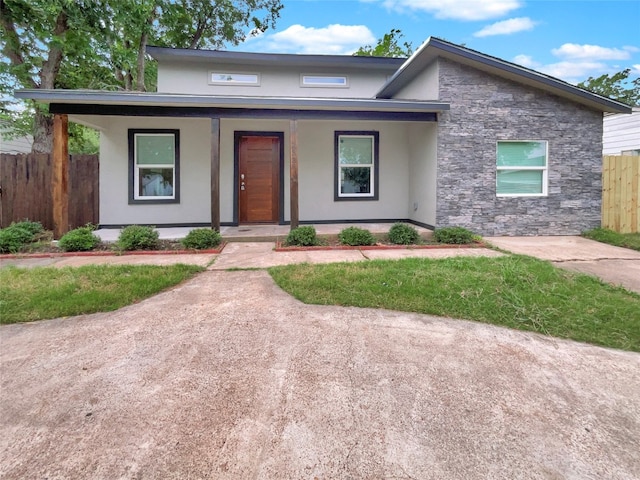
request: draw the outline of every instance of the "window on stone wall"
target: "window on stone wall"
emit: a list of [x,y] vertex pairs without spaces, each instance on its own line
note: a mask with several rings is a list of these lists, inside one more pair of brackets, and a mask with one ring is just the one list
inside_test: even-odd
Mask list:
[[497,161],[496,192],[498,196],[547,196],[548,146],[546,141],[498,141],[497,146]]
[[179,130],[129,129],[129,203],[179,203]]

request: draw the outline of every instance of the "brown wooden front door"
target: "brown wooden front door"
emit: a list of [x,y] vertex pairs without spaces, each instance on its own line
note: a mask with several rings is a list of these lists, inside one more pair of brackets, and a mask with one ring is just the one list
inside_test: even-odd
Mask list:
[[238,153],[238,185],[239,223],[278,223],[280,214],[279,210],[280,188],[280,138],[276,136],[260,136],[244,135],[239,138]]

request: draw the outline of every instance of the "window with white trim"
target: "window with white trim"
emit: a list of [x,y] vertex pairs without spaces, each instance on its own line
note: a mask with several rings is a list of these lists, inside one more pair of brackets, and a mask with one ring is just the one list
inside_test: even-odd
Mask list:
[[548,146],[547,141],[498,141],[496,166],[497,170],[496,181],[496,190],[497,196],[547,196],[548,152]]
[[341,132],[337,131],[335,137],[335,200],[353,200],[357,199],[378,200],[378,166],[379,132]]
[[129,203],[179,203],[179,130],[173,130],[129,129],[129,162],[130,166],[129,183]]
[[348,87],[348,80],[347,76],[341,75],[302,75],[301,82],[302,87]]
[[259,85],[260,78],[258,74],[244,73],[218,72],[209,72],[209,83],[212,84],[241,85]]

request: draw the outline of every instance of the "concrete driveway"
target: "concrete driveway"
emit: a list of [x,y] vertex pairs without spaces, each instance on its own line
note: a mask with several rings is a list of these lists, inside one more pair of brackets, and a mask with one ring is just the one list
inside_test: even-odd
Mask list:
[[631,291],[640,292],[640,252],[625,248],[617,247],[576,236],[542,236],[540,237],[497,237],[487,238],[488,242],[500,248],[513,253],[527,255],[550,261],[559,267],[592,275],[600,278],[606,282],[622,286]]
[[468,322],[379,310],[303,305],[277,288],[265,271],[208,271],[169,291],[116,312],[1,327],[0,477],[4,479],[44,478],[53,479],[362,479],[640,479],[640,355]]

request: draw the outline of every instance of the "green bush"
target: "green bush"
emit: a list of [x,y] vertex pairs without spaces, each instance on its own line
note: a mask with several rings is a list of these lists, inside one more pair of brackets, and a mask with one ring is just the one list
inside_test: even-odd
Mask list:
[[469,244],[474,242],[477,237],[474,233],[462,227],[443,227],[445,228],[435,229],[433,235],[435,240],[440,243],[451,244]]
[[34,235],[44,232],[44,228],[40,222],[35,222],[27,220],[23,220],[25,221],[18,222],[11,225],[26,230]]
[[0,230],[0,253],[14,253],[18,252],[27,244],[33,241],[34,235],[31,231],[23,227],[19,224],[13,224],[8,227]]
[[291,246],[313,246],[318,244],[318,241],[315,228],[312,226],[299,226],[299,227],[292,229],[289,233],[286,240],[286,245]]
[[93,233],[93,226],[83,226],[70,231],[62,236],[57,245],[64,251],[71,252],[84,251],[88,251],[92,250],[99,245],[100,241],[101,241],[99,237]]
[[344,229],[339,233],[338,237],[341,244],[353,246],[359,246],[374,245],[376,242],[376,240],[372,233],[368,230],[356,227],[349,227]]
[[413,227],[409,225],[402,223],[395,223],[390,229],[388,234],[390,242],[394,244],[405,245],[413,244],[418,243],[420,237],[418,231]]
[[129,250],[150,250],[158,248],[159,234],[155,228],[150,226],[131,225],[124,228],[121,232],[116,243],[121,250],[131,251]]
[[188,249],[207,249],[215,247],[220,244],[222,239],[220,233],[215,230],[208,228],[198,228],[190,231],[187,235],[181,242],[184,247]]

